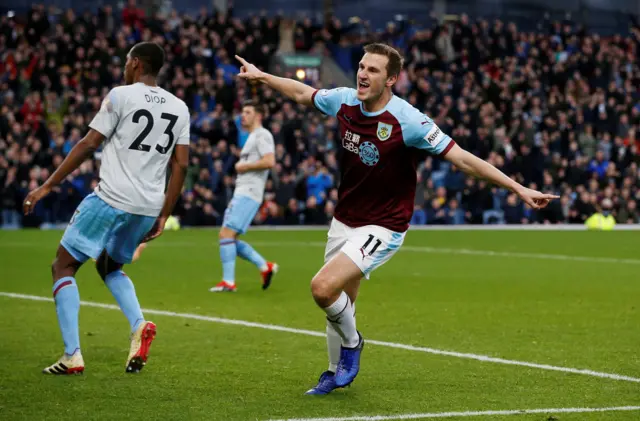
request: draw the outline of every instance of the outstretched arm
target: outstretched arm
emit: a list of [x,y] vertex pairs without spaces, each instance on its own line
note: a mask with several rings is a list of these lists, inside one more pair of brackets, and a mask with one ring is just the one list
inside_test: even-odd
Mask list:
[[469,175],[479,178],[485,179],[493,183],[501,186],[514,192],[528,205],[534,209],[538,209],[546,207],[551,200],[559,198],[559,196],[542,193],[525,187],[513,180],[507,176],[494,166],[463,149],[455,144],[444,157],[461,170]]
[[43,185],[29,193],[25,199],[23,205],[24,214],[26,215],[32,212],[37,202],[46,196],[54,187],[58,185],[70,174],[76,169],[89,157],[95,152],[105,139],[104,135],[94,129],[90,129],[86,136],[73,147],[70,152],[60,165],[43,184]]
[[278,91],[284,95],[298,103],[308,106],[313,104],[312,96],[316,89],[293,79],[278,77],[260,70],[254,65],[248,62],[241,57],[236,55],[236,59],[238,59],[242,65],[240,69],[239,77],[250,81],[254,81],[263,83]]

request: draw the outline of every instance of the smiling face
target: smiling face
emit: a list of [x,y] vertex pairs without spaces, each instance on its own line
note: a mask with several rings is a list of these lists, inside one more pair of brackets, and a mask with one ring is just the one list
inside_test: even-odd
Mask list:
[[389,59],[384,55],[372,53],[365,53],[359,64],[359,69],[357,73],[357,97],[361,102],[369,103],[377,101],[387,89],[391,87],[397,80],[397,75],[388,76],[388,67]]

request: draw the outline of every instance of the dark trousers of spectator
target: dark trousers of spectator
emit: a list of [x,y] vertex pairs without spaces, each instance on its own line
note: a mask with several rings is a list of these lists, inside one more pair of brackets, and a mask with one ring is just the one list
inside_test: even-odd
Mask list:
[[2,225],[1,225],[3,229],[15,229],[21,227],[21,215],[17,210],[13,209],[2,209],[1,213],[2,221]]

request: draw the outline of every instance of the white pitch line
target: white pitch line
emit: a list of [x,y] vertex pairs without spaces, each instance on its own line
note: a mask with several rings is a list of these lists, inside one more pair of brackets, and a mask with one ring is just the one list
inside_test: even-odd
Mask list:
[[299,418],[274,420],[269,421],[381,421],[404,420],[427,419],[462,417],[497,416],[522,415],[531,414],[549,414],[572,413],[596,413],[607,412],[636,411],[640,410],[640,406],[622,406],[618,407],[590,408],[559,408],[537,409],[501,410],[477,411],[445,412],[437,413],[421,413],[390,415],[359,416],[343,417],[321,418]]
[[[467,255],[489,257],[497,257],[518,258],[583,262],[598,263],[629,264],[637,265],[640,264],[640,259],[604,257],[597,257],[554,254],[534,253],[499,251],[468,249],[443,248],[424,246],[419,246],[403,245],[398,251],[441,254]],[[250,243],[257,246],[294,247],[325,247],[327,243],[321,242],[264,242],[256,241]]]
[[[607,257],[569,255],[559,254],[538,253],[499,251],[470,249],[440,248],[436,247],[404,245],[398,250],[401,252],[410,252],[475,256],[509,258],[567,261],[602,264],[602,263],[619,264],[640,265],[640,259]],[[300,242],[298,241],[286,242],[253,241],[250,243],[257,246],[274,247],[313,247],[324,248],[327,244],[323,242]],[[187,242],[181,241],[165,241],[161,240],[153,243],[153,247],[170,248],[201,247],[200,243]],[[33,247],[52,247],[48,244],[25,242],[6,242],[0,244],[0,248]],[[212,242],[211,246],[216,248],[217,244]]]
[[[404,350],[479,361],[499,364],[525,367],[537,369],[575,374],[621,381],[640,383],[640,378],[623,375],[601,372],[585,369],[580,369],[556,366],[523,361],[505,359],[470,353],[464,353],[383,341],[372,340],[366,339],[367,344]],[[325,333],[316,331],[286,327],[277,325],[259,323],[247,321],[176,312],[152,309],[142,309],[148,314],[191,319],[223,324],[263,329],[317,337],[325,337]],[[6,292],[0,292],[0,296],[27,300],[52,302],[53,298]],[[115,310],[120,310],[117,305],[85,301],[80,301],[83,306]]]

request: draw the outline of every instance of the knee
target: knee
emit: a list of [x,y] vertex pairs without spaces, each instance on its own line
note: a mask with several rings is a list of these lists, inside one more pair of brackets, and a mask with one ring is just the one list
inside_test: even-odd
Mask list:
[[332,304],[338,296],[340,291],[336,290],[330,277],[322,274],[318,274],[311,280],[311,292],[314,299],[319,306],[326,307]]
[[107,271],[106,264],[102,259],[98,259],[95,266],[98,273],[101,279],[104,281],[108,273]]
[[106,253],[102,253],[96,261],[96,270],[103,281],[105,281],[106,277],[111,273],[117,270],[121,267],[111,260]]
[[53,281],[54,282],[61,278],[69,276],[74,276],[77,269],[74,265],[69,264],[62,259],[57,256],[53,261],[51,265],[51,270]]
[[219,240],[224,240],[233,239],[236,237],[236,233],[233,231],[225,227],[224,227],[220,230],[219,235]]

